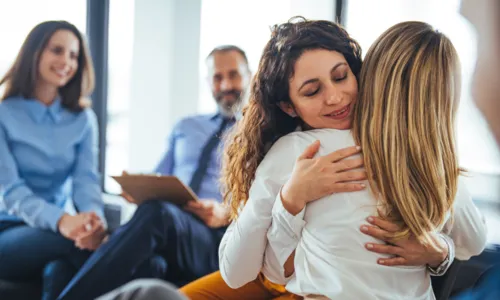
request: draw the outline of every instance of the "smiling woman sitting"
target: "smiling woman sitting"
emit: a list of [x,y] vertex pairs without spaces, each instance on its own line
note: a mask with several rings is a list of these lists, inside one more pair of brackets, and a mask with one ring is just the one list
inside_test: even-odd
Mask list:
[[[0,82],[5,89],[0,106],[0,279],[14,281],[32,281],[44,276],[44,299],[55,299],[71,276],[87,258],[88,251],[98,247],[105,235],[105,224],[99,176],[97,170],[97,118],[83,99],[90,94],[93,88],[94,79],[92,63],[82,35],[74,25],[63,21],[49,21],[37,25],[28,35],[13,65]],[[45,267],[50,261],[64,258],[70,263],[71,269],[66,278],[62,273],[47,272],[43,276]],[[65,210],[67,201],[72,201],[79,214],[71,215]],[[62,280],[62,285],[53,282]]]

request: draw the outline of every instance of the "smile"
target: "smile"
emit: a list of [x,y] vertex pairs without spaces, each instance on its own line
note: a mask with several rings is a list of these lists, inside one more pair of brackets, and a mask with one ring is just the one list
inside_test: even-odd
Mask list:
[[62,70],[52,69],[54,73],[55,72],[59,77],[65,77],[67,76],[69,72]]
[[333,112],[324,116],[338,120],[343,119],[348,116],[351,108],[350,105],[347,106],[339,110]]

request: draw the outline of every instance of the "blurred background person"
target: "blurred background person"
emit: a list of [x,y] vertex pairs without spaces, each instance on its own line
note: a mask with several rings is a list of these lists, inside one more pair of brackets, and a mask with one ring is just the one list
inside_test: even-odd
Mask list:
[[[0,105],[0,163],[1,169],[0,182],[1,190],[0,205],[0,278],[12,281],[23,281],[43,279],[43,299],[54,299],[89,255],[82,249],[94,250],[99,246],[104,236],[105,223],[99,178],[97,170],[97,123],[95,115],[84,98],[92,91],[94,77],[92,63],[82,35],[74,25],[63,21],[48,21],[38,25],[29,33],[13,65],[0,82],[5,88]],[[60,258],[71,262],[70,270],[60,270],[57,265],[47,263]],[[79,213],[71,215],[65,207],[71,200]]]
[[[218,270],[218,247],[229,221],[229,210],[221,203],[222,197],[218,182],[220,175],[221,140],[224,133],[235,124],[235,114],[250,81],[250,70],[245,52],[236,46],[227,45],[214,48],[205,59],[208,72],[208,79],[217,108],[217,112],[207,115],[196,115],[182,119],[174,128],[168,141],[167,151],[156,169],[157,174],[176,176],[193,190],[201,201],[190,201],[186,207],[180,207],[172,203],[154,199],[140,204],[132,219],[110,236],[104,247],[95,252],[63,292],[60,299],[80,299],[84,293],[88,299],[99,296],[136,278],[148,277],[161,278],[180,286],[207,274]],[[125,194],[132,204],[135,200]]]

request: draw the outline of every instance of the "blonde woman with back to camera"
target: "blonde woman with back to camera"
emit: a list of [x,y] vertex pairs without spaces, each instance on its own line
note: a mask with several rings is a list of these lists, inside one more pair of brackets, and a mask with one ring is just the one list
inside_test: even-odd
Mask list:
[[[312,299],[435,299],[432,289],[429,274],[425,266],[403,267],[389,267],[378,265],[376,261],[390,256],[365,251],[356,245],[372,246],[378,241],[361,233],[366,227],[366,219],[378,213],[383,222],[398,224],[391,235],[393,254],[397,255],[397,242],[405,239],[415,238],[427,247],[437,247],[437,241],[433,232],[445,231],[455,242],[456,258],[467,259],[482,252],[486,242],[486,231],[483,219],[474,205],[462,181],[455,148],[455,116],[459,101],[460,89],[459,63],[457,54],[449,39],[426,23],[416,22],[404,22],[391,27],[378,38],[367,53],[360,75],[360,91],[356,102],[353,106],[352,130],[335,130],[313,125],[314,120],[302,106],[307,104],[298,102],[283,106],[283,110],[289,114],[298,114],[304,122],[317,129],[292,133],[280,139],[267,154],[264,161],[275,162],[285,156],[299,156],[310,143],[319,140],[322,146],[318,154],[354,145],[361,146],[370,189],[358,192],[335,194],[309,203],[296,197],[296,193],[285,185],[282,190],[282,204],[292,212],[303,211],[303,226],[289,226],[280,220],[280,214],[273,214],[273,226],[268,236],[271,247],[288,274],[287,291]],[[293,256],[283,250],[284,239],[272,231],[288,232],[299,241]]]

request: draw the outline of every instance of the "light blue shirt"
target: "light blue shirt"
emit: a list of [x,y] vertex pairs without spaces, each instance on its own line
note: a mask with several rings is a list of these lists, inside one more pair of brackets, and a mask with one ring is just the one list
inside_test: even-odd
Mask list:
[[[176,124],[169,138],[166,152],[163,158],[157,167],[155,172],[165,175],[177,176],[184,184],[189,185],[194,173],[198,167],[198,163],[204,147],[212,136],[218,131],[223,120],[220,114],[212,114],[210,115],[201,115],[185,118]],[[222,141],[217,148],[216,146],[211,154],[207,172],[204,176],[197,197],[205,199],[214,199],[220,202],[222,198],[219,181],[221,168],[221,159]],[[232,125],[228,125],[226,129]]]
[[98,130],[96,116],[90,108],[78,113],[70,112],[62,107],[60,101],[56,100],[52,105],[46,106],[38,101],[18,97],[7,99],[0,104],[0,221],[23,221],[33,227],[57,231],[57,222],[65,212],[65,203],[72,200],[76,209],[80,212],[94,211],[104,220],[99,176],[97,168],[98,142]]

